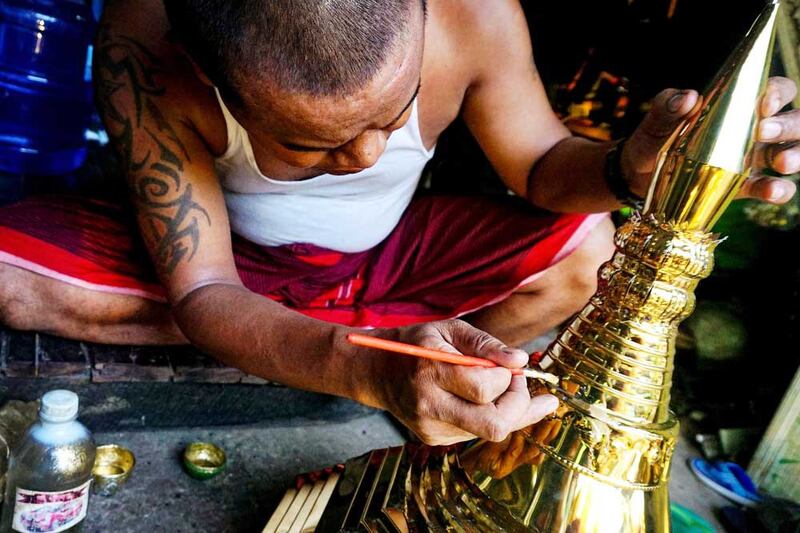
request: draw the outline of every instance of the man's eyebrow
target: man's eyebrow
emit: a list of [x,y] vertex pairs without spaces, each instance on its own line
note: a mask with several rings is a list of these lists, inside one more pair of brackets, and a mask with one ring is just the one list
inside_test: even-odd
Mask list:
[[314,152],[331,150],[337,147],[318,147],[302,145],[298,145],[293,143],[284,142],[286,143],[281,143],[281,145],[293,151],[304,152]]
[[[332,147],[328,147],[301,145],[286,142],[288,143],[281,143],[284,147],[294,151],[305,152],[314,152],[330,150],[334,150],[344,145]],[[397,117],[384,127],[384,129],[392,126],[402,117],[413,104],[417,97],[421,88],[421,78],[410,100],[404,107]]]

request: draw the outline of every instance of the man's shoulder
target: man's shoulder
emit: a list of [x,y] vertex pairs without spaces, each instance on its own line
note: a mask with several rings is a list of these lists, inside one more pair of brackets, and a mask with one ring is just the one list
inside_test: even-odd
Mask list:
[[[518,26],[525,23],[524,13],[518,0],[428,0],[429,9],[444,27],[450,35],[463,39],[496,39],[511,26]],[[470,41],[462,41],[463,45]]]
[[97,45],[113,51],[120,56],[142,56],[141,61],[163,70],[162,76],[183,71],[183,61],[176,45],[171,41],[169,25],[161,0],[115,0],[108,3],[103,15],[97,39]]
[[502,54],[511,48],[523,49],[530,46],[530,38],[524,13],[518,0],[429,0],[429,13],[436,27],[439,45],[450,51],[450,60],[462,65],[465,69],[485,71],[487,67],[503,62]]
[[149,100],[157,102],[161,113],[168,116],[164,118],[189,123],[209,145],[216,145],[214,132],[220,128],[208,124],[216,104],[212,89],[207,86],[199,79],[191,62],[179,44],[172,38],[161,0],[115,0],[106,9],[96,42],[95,63],[102,62],[106,72],[116,73],[132,86],[135,93],[147,94]]

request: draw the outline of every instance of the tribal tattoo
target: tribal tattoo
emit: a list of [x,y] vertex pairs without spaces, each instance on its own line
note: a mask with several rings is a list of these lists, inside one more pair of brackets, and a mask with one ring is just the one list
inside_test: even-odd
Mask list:
[[192,185],[183,179],[184,162],[191,162],[188,151],[157,105],[157,98],[166,94],[166,88],[158,83],[157,77],[165,72],[162,62],[141,43],[129,37],[111,35],[108,26],[100,29],[95,61],[96,97],[99,110],[104,120],[109,137],[120,158],[123,169],[130,181],[144,237],[149,244],[157,267],[166,274],[172,273],[182,260],[190,261],[197,251],[200,240],[200,223],[211,225],[210,217],[205,209],[192,199]]

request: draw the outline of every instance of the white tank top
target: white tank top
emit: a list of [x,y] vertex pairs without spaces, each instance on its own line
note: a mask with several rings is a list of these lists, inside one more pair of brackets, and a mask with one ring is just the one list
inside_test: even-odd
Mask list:
[[377,245],[391,233],[414,195],[424,166],[433,155],[433,150],[426,150],[419,129],[417,102],[413,102],[411,116],[407,123],[390,136],[384,152],[372,167],[357,173],[341,176],[326,174],[299,181],[280,181],[264,176],[258,168],[247,132],[230,113],[217,93],[217,97],[226,121],[228,142],[226,152],[214,161],[222,183],[232,232],[263,246],[277,246],[296,243],[307,243],[347,253],[364,251]]

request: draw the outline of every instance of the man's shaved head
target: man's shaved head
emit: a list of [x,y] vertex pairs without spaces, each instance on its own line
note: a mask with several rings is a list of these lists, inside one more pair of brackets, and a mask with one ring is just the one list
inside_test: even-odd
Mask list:
[[372,79],[407,35],[411,9],[425,4],[418,0],[164,0],[173,32],[199,66],[228,99],[244,103],[253,84],[267,83],[277,89],[319,96],[342,96],[363,86]]

